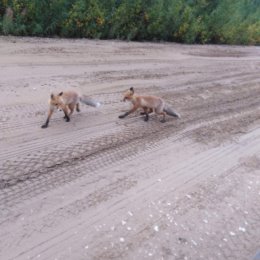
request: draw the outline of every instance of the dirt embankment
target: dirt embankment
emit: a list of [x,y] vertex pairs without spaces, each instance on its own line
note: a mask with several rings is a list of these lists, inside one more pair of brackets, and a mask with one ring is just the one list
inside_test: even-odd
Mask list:
[[[0,37],[0,86],[1,90],[0,139],[0,259],[92,259],[167,259],[182,260],[186,259],[239,260],[253,259],[259,250],[260,232],[260,126],[260,47],[193,46],[164,43],[133,43],[110,41],[71,40]],[[157,115],[152,115],[148,123],[137,112],[122,120],[117,116],[129,108],[129,104],[121,102],[123,92],[133,85],[137,93],[161,96],[182,115],[181,119],[167,117],[167,123],[161,124]],[[59,112],[54,115],[47,130],[40,128],[47,115],[49,93],[65,89],[77,89],[101,102],[102,106],[97,109],[81,105],[81,112],[73,115],[70,123],[66,123]]]

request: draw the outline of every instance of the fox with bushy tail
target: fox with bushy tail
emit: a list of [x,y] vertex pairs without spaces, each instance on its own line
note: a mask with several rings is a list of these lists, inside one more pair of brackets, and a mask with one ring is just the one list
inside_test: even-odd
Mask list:
[[96,107],[100,107],[100,103],[90,98],[85,95],[82,95],[75,91],[70,90],[72,91],[65,91],[61,92],[58,94],[51,94],[49,101],[49,107],[48,116],[45,123],[42,126],[42,128],[47,128],[49,124],[50,119],[55,109],[61,110],[63,111],[65,116],[64,117],[65,121],[68,122],[70,121],[70,117],[76,108],[76,112],[80,112],[79,104],[80,102],[90,106]]
[[172,116],[179,118],[180,118],[180,114],[175,111],[175,110],[165,103],[165,102],[162,98],[155,96],[143,96],[135,95],[135,93],[133,87],[131,87],[124,95],[123,101],[130,101],[133,105],[132,109],[124,114],[120,115],[119,118],[122,118],[121,119],[134,112],[139,108],[143,108],[143,112],[141,114],[145,115],[145,119],[143,120],[148,121],[149,119],[149,114],[153,112],[153,110],[156,114],[164,116],[161,122],[166,122],[166,114]]

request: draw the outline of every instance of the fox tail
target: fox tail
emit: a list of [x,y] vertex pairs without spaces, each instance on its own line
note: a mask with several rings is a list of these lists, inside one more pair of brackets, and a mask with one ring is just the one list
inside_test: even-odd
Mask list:
[[83,95],[80,97],[80,101],[85,104],[93,107],[99,107],[101,105],[100,102],[96,101],[91,98],[87,97],[89,96]]
[[169,115],[174,117],[181,118],[180,114],[178,113],[172,108],[168,106],[165,106],[164,111],[165,112]]

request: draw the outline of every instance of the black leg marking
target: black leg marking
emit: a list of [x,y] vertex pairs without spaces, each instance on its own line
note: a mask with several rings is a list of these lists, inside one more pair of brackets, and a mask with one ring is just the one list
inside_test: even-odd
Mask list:
[[45,124],[42,125],[41,128],[47,128],[49,123],[49,119],[47,119],[45,123]]
[[145,120],[147,122],[149,119],[149,115],[150,114],[146,113],[145,114],[144,122]]
[[68,115],[65,116],[65,121],[68,122],[70,121],[70,119]]
[[70,119],[68,115],[65,111],[63,111],[65,115],[64,118],[67,123],[68,121],[69,123]]
[[119,116],[120,119],[121,117],[121,119],[129,115],[130,113],[131,112],[127,112],[124,114]]

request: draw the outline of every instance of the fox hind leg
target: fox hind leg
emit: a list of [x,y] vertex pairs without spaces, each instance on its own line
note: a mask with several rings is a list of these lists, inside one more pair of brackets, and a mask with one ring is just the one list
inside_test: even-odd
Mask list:
[[164,112],[162,106],[161,106],[157,108],[156,107],[155,112],[156,114],[164,116],[163,117],[162,121],[161,119],[160,122],[165,123],[166,121],[165,117],[166,119],[166,112]]
[[166,121],[165,116],[166,118],[166,113],[165,112],[161,112],[160,115],[163,115],[163,119],[159,122],[165,123]]

